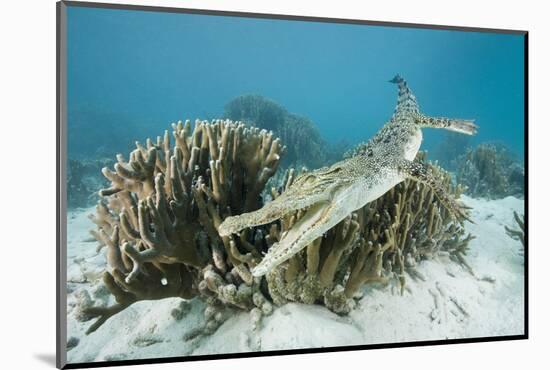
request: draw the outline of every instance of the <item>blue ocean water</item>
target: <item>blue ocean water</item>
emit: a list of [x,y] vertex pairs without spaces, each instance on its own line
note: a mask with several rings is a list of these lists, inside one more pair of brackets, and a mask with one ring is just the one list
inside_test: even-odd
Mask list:
[[[521,157],[524,143],[524,79],[523,36],[516,35],[261,19],[68,7],[68,74],[69,156],[76,157],[101,147],[107,152],[124,152],[133,141],[145,135],[155,137],[177,119],[211,119],[221,116],[225,104],[235,97],[247,93],[259,94],[275,100],[291,112],[309,117],[319,128],[324,139],[333,143],[342,140],[355,143],[368,139],[391,117],[397,98],[396,86],[386,82],[398,73],[405,77],[415,94],[423,112],[429,115],[475,119],[480,128],[473,142],[500,141]],[[423,148],[434,149],[444,136],[442,130],[426,130]],[[121,134],[126,134],[129,142],[120,142]]]

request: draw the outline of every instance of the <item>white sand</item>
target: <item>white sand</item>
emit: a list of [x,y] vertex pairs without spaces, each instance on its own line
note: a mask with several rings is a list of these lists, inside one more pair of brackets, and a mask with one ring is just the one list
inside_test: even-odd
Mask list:
[[252,331],[249,313],[237,312],[212,335],[189,338],[192,332],[202,325],[204,304],[198,300],[190,301],[190,311],[179,321],[171,316],[172,309],[179,307],[183,300],[173,299],[137,303],[108,321],[94,333],[85,336],[85,331],[92,321],[82,323],[75,320],[75,293],[84,289],[104,301],[109,297],[105,290],[98,289],[98,278],[106,265],[103,252],[98,255],[95,251],[96,243],[87,241],[92,223],[86,218],[92,209],[71,212],[68,221],[68,272],[69,286],[68,307],[68,337],[77,337],[80,343],[68,352],[68,362],[78,362],[255,351],[411,341],[523,334],[524,306],[524,269],[521,243],[510,238],[504,233],[504,224],[516,228],[512,211],[523,213],[523,201],[512,197],[494,201],[481,200],[464,197],[463,201],[473,208],[472,217],[476,224],[467,224],[467,230],[478,237],[470,243],[470,251],[467,259],[475,272],[476,277],[445,257],[419,264],[418,269],[426,281],[407,279],[407,290],[403,296],[399,295],[395,286],[366,288],[357,308],[349,316],[341,317],[320,306],[310,306],[292,303],[276,309],[272,315],[263,319],[260,330]]

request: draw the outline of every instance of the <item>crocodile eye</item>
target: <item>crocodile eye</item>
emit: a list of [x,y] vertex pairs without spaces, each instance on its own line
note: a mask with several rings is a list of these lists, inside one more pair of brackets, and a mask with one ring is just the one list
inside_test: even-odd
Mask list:
[[336,168],[326,173],[329,174],[336,174],[340,172],[341,172],[342,168],[340,167],[336,167]]
[[313,175],[309,175],[309,177],[308,175],[304,181],[306,182],[304,183],[312,183],[314,181],[315,177]]

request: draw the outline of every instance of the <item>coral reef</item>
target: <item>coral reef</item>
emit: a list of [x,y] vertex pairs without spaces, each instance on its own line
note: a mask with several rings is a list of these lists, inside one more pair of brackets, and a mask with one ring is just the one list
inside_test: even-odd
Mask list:
[[452,132],[447,132],[443,139],[431,153],[430,156],[433,160],[437,160],[438,164],[449,171],[456,171],[460,163],[460,159],[471,147],[470,143],[471,137]]
[[306,210],[304,217],[289,230],[277,244],[270,248],[266,256],[252,272],[254,276],[262,276],[303,249],[353,212],[378,198],[396,185],[409,178],[429,186],[454,218],[458,220],[468,219],[466,207],[454,197],[446,191],[440,180],[421,161],[414,161],[422,140],[421,127],[442,128],[470,135],[476,134],[477,126],[470,120],[430,117],[420,113],[414,97],[401,77],[397,75],[392,81],[399,84],[399,96],[398,105],[393,116],[362,149],[361,154],[338,162],[329,167],[320,168],[300,177],[282,195],[259,210],[227,218],[221,225],[219,230],[221,235],[229,236],[244,229],[269,223],[282,218],[298,210]]
[[[463,256],[471,236],[461,239],[463,220],[469,220],[467,209],[458,199],[455,189],[450,186],[450,175],[416,157],[422,141],[422,127],[440,128],[473,136],[478,128],[472,120],[432,117],[422,114],[415,97],[403,78],[397,75],[390,81],[398,86],[397,105],[391,118],[368,142],[358,148],[352,156],[329,166],[302,174],[295,179],[289,174],[283,193],[273,195],[274,200],[264,205],[261,209],[229,217],[217,229],[222,236],[230,236],[246,229],[280,221],[279,229],[269,230],[273,240],[267,253],[251,272],[256,277],[267,275],[270,292],[276,303],[288,299],[312,303],[320,300],[321,295],[328,307],[338,312],[346,312],[345,297],[351,298],[363,284],[374,281],[381,282],[385,280],[383,273],[385,258],[390,258],[390,271],[397,267],[402,290],[404,285],[405,258],[412,261],[442,249],[468,268]],[[342,273],[338,274],[339,265],[347,250],[352,250],[352,266],[342,265]],[[404,183],[404,191],[386,204],[387,192],[393,197],[396,185]],[[361,230],[363,241],[354,253],[355,232]],[[343,276],[346,281],[339,284],[334,282],[335,276]],[[362,215],[365,209],[374,209],[375,212]],[[420,185],[424,185],[424,191],[415,191]],[[415,233],[415,225],[424,231]],[[448,245],[444,242],[451,238],[455,238]],[[377,205],[384,211],[376,213]],[[341,302],[334,305],[330,300]],[[327,242],[327,236],[333,237]]]
[[98,160],[86,159],[68,159],[67,168],[67,196],[68,208],[87,207],[93,205],[97,200],[97,191],[107,185],[107,181],[102,177],[100,172],[101,168],[112,165],[114,161],[110,159],[102,159]]
[[[216,228],[227,215],[259,207],[258,190],[277,166],[283,147],[264,131],[252,130],[246,136],[244,125],[218,121],[214,124],[198,122],[192,135],[188,123],[175,125],[176,146],[171,148],[168,135],[154,143],[148,141],[146,148],[138,144],[127,164],[120,155],[114,172],[106,168],[102,171],[112,182],[112,187],[100,192],[108,200],[98,203],[96,215],[92,217],[99,230],[92,232],[105,248],[109,269],[104,273],[103,282],[115,299],[116,304],[95,306],[89,297],[81,305],[81,319],[98,318],[87,331],[92,333],[107,320],[137,301],[177,297],[188,299],[198,296],[206,300],[204,333],[214,332],[227,316],[226,306],[251,311],[255,327],[259,317],[272,313],[272,304],[281,305],[289,301],[323,305],[339,314],[348,313],[355,305],[353,299],[364,284],[397,282],[404,293],[406,272],[413,278],[424,279],[414,268],[419,261],[445,254],[471,271],[464,258],[471,235],[465,236],[461,226],[439,202],[429,186],[406,180],[375,201],[349,216],[301,252],[268,274],[265,279],[252,277],[250,270],[260,261],[262,251],[271,246],[301,218],[304,212],[300,211],[265,227],[246,230],[233,237],[220,238]],[[233,138],[238,135],[259,140],[244,152],[256,154],[248,157],[230,156],[236,161],[240,158],[255,158],[246,165],[231,162],[223,152],[230,142],[244,143]],[[275,199],[294,182],[297,173],[291,168],[285,172],[278,186],[271,189],[271,197]],[[448,191],[458,197],[463,189],[452,185],[449,174],[437,166],[429,164],[431,171],[442,180]],[[239,182],[235,177],[253,173],[248,185],[230,186]],[[215,136],[217,145],[205,143]],[[206,172],[198,163],[209,163]],[[170,175],[170,186],[162,179]],[[417,159],[426,162],[422,152]],[[162,158],[158,153],[162,150],[166,153]],[[355,153],[362,153],[360,145]]]
[[[446,255],[473,273],[465,258],[472,235],[466,235],[463,227],[440,202],[430,187],[409,179],[396,186],[384,195],[347,217],[323,236],[317,239],[300,252],[267,274],[269,292],[275,304],[281,305],[289,301],[322,304],[336,313],[348,313],[354,306],[354,298],[364,284],[398,282],[402,294],[405,288],[406,273],[414,279],[425,279],[414,268],[420,261]],[[288,231],[303,215],[305,211],[299,211],[283,218],[280,223],[271,224],[267,238],[269,246],[279,240],[281,235]],[[457,199],[464,188],[452,184],[450,174],[438,166],[426,162],[425,153],[420,152],[416,160],[426,163],[433,175],[441,180],[446,190]],[[292,184],[295,176],[294,171],[288,171],[279,189],[272,188],[273,198],[277,198],[279,194]],[[365,145],[359,145],[353,153],[360,154]]]
[[148,139],[145,146],[138,143],[127,161],[119,154],[113,170],[103,168],[103,173],[112,185],[99,193],[104,198],[97,204],[97,214],[91,217],[98,229],[91,232],[106,250],[108,269],[103,276],[103,282],[117,302],[109,306],[85,304],[81,309],[83,319],[98,318],[89,328],[88,333],[93,332],[108,319],[137,301],[177,297],[188,299],[199,296],[207,301],[205,332],[212,332],[224,320],[224,307],[230,307],[249,310],[257,308],[264,314],[271,313],[271,304],[265,299],[259,280],[252,277],[250,271],[261,257],[263,237],[260,232],[252,233],[245,231],[234,237],[220,237],[216,229],[227,216],[257,209],[262,205],[260,195],[266,183],[278,167],[284,148],[271,132],[247,126],[239,122],[217,120],[212,122],[197,121],[193,130],[189,122],[173,124],[173,145],[168,131],[154,142]]
[[[155,141],[148,139],[145,145],[138,143],[127,160],[119,154],[113,171],[106,167],[101,171],[111,185],[99,192],[101,198],[91,219],[98,227],[91,233],[100,243],[99,250],[105,249],[108,269],[103,273],[103,284],[114,298],[114,302],[98,304],[84,295],[80,299],[78,316],[81,320],[96,319],[87,332],[93,332],[110,318],[138,301],[178,297],[188,300],[197,297],[206,301],[204,333],[212,333],[228,316],[229,309],[249,310],[253,329],[259,328],[261,316],[272,313],[272,302],[279,306],[289,301],[324,305],[336,313],[345,314],[351,310],[364,284],[398,282],[401,294],[405,290],[406,274],[419,279],[424,277],[414,269],[419,261],[444,254],[472,272],[464,257],[473,236],[466,235],[462,224],[468,217],[466,207],[458,201],[462,188],[453,186],[450,175],[441,168],[426,161],[423,154],[418,154],[421,127],[443,128],[472,135],[478,127],[469,120],[431,117],[421,114],[414,96],[402,78],[397,75],[392,81],[399,86],[398,105],[390,121],[367,143],[357,147],[349,159],[298,176],[290,169],[271,190],[272,202],[266,202],[265,186],[276,172],[285,148],[272,132],[229,120],[196,121],[193,130],[189,122],[173,124],[173,140],[167,131]],[[228,105],[227,114],[253,121],[266,118],[269,128],[287,138],[296,158],[321,159],[321,140],[310,122],[288,113],[274,103],[255,96],[244,96]]]
[[512,239],[520,241],[524,249],[525,245],[525,219],[524,214],[520,217],[516,211],[512,214],[514,215],[514,219],[519,229],[514,229],[507,227],[509,226],[504,226],[506,232],[508,236],[510,236]]
[[[408,179],[393,188],[387,193],[362,209],[363,214],[359,214],[365,229],[370,233],[367,242],[382,245],[390,240],[394,247],[388,250],[388,264],[384,264],[386,271],[396,271],[403,289],[404,281],[401,277],[404,268],[415,278],[414,267],[418,261],[432,258],[438,255],[446,255],[472,273],[474,273],[465,258],[468,250],[468,243],[476,237],[466,233],[462,223],[465,218],[459,219],[454,217],[432,188],[425,184]],[[464,190],[462,185],[454,185],[450,174],[441,167],[426,160],[426,152],[418,152],[416,161],[426,164],[433,177],[439,179],[445,191],[455,199],[459,199]]]
[[230,119],[245,122],[261,128],[273,131],[287,147],[283,165],[295,167],[305,166],[309,168],[317,168],[326,164],[331,160],[341,156],[342,150],[342,145],[332,146],[324,141],[314,123],[308,118],[291,113],[274,101],[258,95],[244,95],[231,100],[225,107],[225,116]]
[[524,166],[503,146],[494,144],[484,143],[474,149],[470,149],[458,160],[457,181],[467,187],[466,193],[474,197],[480,197],[492,199],[503,198],[510,195],[518,197],[523,197],[524,193]]
[[[344,294],[342,286],[337,284],[341,281],[341,275],[335,280],[339,263],[343,259],[347,260],[358,235],[359,225],[355,217],[348,217],[328,232],[324,237],[318,238],[308,246],[303,252],[295,255],[287,261],[266,275],[270,295],[276,305],[281,305],[289,301],[300,302],[309,304],[320,303],[339,313],[347,313],[351,309]],[[280,240],[282,235],[288,232],[291,227],[303,217],[305,211],[298,211],[293,214],[289,214],[278,222],[270,225],[267,240],[269,247]],[[272,188],[272,197],[275,199],[292,184],[295,178],[295,171],[291,168],[286,174],[283,184],[279,189]]]

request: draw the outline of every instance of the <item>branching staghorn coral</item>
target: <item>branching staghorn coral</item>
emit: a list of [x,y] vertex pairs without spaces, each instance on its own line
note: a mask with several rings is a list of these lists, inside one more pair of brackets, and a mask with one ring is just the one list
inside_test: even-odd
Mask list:
[[492,199],[503,198],[509,195],[523,197],[524,191],[524,169],[522,164],[503,146],[494,144],[484,143],[474,149],[470,148],[466,153],[458,159],[457,180],[458,182],[467,186],[467,194],[476,197],[482,197]]
[[508,236],[515,240],[519,240],[524,248],[525,246],[525,219],[523,215],[520,217],[517,212],[514,211],[513,215],[519,229],[514,229],[510,228],[505,225],[504,227],[506,232]]
[[[269,292],[275,304],[281,305],[289,301],[323,304],[333,311],[341,314],[349,312],[354,306],[353,298],[365,284],[399,282],[401,293],[405,292],[406,272],[414,278],[425,279],[414,267],[422,260],[433,258],[441,254],[446,254],[473,274],[465,258],[469,242],[475,237],[466,234],[464,229],[441,204],[430,187],[411,180],[405,180],[378,199],[355,212],[297,254],[267,274]],[[299,211],[284,218],[278,223],[269,226],[268,244],[274,243],[302,217],[304,211]],[[435,177],[440,178],[447,191],[458,198],[463,190],[460,186],[453,186],[450,175],[443,169],[433,164],[427,164]],[[289,171],[280,189],[272,189],[274,199],[294,182],[294,171]],[[420,152],[416,159],[425,163],[425,153]],[[361,145],[354,153],[361,154]]]
[[[403,272],[408,271],[413,278],[418,276],[414,269],[416,263],[424,259],[430,259],[442,253],[446,254],[473,274],[471,268],[465,259],[468,248],[468,243],[476,237],[469,235],[465,235],[465,230],[458,220],[454,219],[447,208],[443,206],[431,188],[423,184],[406,179],[374,202],[361,209],[358,215],[364,230],[368,230],[367,242],[383,247],[389,241],[391,246],[385,250],[384,271],[389,272],[394,272],[404,289],[404,279]],[[427,161],[425,152],[419,152],[416,160],[427,164],[434,177],[439,179],[448,193],[458,199],[463,191],[463,186],[453,186],[450,174],[440,167]]]
[[[300,302],[308,304],[321,303],[338,313],[348,313],[350,308],[344,296],[342,286],[337,284],[342,281],[342,276],[337,276],[341,262],[347,259],[356,241],[359,225],[354,217],[348,217],[328,232],[325,237],[318,238],[303,251],[297,254],[271,272],[266,276],[270,295],[276,305],[281,305],[289,301]],[[267,240],[268,245],[278,242],[283,234],[287,232],[303,215],[303,210],[285,217],[277,223],[270,225]],[[287,173],[285,185],[281,191],[291,185],[294,179],[294,170],[290,169]],[[278,196],[278,190],[274,188],[272,192],[273,199]]]
[[261,206],[261,193],[268,180],[276,171],[284,148],[272,133],[236,122],[219,120],[214,122],[196,121],[193,131],[189,122],[173,124],[173,145],[168,131],[154,142],[148,139],[145,146],[137,143],[127,163],[119,154],[113,171],[105,167],[102,172],[112,185],[99,193],[105,198],[98,204],[96,215],[91,217],[98,229],[91,233],[100,241],[100,249],[105,247],[108,268],[103,277],[103,282],[115,298],[116,304],[109,307],[84,307],[84,316],[99,318],[87,331],[93,332],[108,319],[137,301],[177,297],[188,299],[199,295],[208,302],[206,331],[213,331],[221,322],[223,307],[229,306],[249,310],[257,307],[265,314],[269,314],[272,308],[261,291],[259,279],[254,279],[249,272],[261,258],[263,235],[242,231],[238,236],[220,237],[216,229],[227,216],[257,209]]
[[471,147],[470,143],[471,141],[471,137],[452,132],[447,132],[439,144],[434,149],[431,153],[432,160],[437,160],[438,163],[446,169],[450,171],[455,172],[465,154]]

